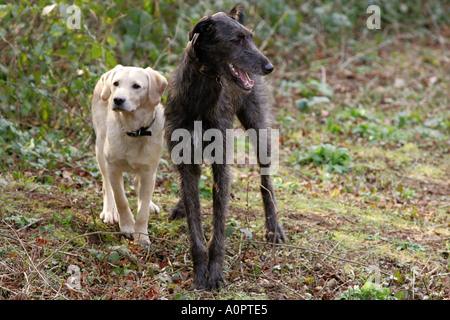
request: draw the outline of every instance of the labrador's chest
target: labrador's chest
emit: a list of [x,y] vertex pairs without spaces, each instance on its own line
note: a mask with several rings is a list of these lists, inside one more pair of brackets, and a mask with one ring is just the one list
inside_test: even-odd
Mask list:
[[108,163],[115,166],[120,167],[121,170],[131,172],[142,170],[149,170],[153,164],[153,154],[159,154],[159,150],[153,150],[159,147],[150,141],[152,137],[131,137],[126,136],[122,137],[107,138],[105,145],[105,156]]

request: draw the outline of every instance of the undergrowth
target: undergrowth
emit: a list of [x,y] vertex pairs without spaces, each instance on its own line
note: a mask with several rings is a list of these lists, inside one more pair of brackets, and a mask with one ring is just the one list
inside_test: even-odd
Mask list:
[[[356,1],[263,1],[246,4],[248,27],[254,30],[256,43],[277,68],[268,80],[273,98],[274,126],[280,129],[280,167],[273,179],[277,199],[278,215],[288,237],[287,243],[274,246],[263,241],[264,223],[257,166],[232,166],[233,185],[226,229],[227,247],[224,272],[228,287],[218,292],[190,291],[193,274],[186,221],[168,221],[168,214],[177,201],[179,185],[168,153],[163,154],[157,175],[154,200],[161,209],[160,215],[152,215],[148,226],[152,245],[146,249],[123,238],[116,227],[103,224],[99,218],[102,202],[101,181],[94,154],[90,107],[93,88],[101,73],[117,64],[153,67],[169,77],[188,39],[188,32],[203,15],[231,8],[235,4],[228,1],[132,1],[76,2],[81,14],[81,29],[67,29],[67,2],[24,1],[0,4],[0,299],[441,299],[448,299],[450,294],[449,263],[449,165],[450,117],[448,107],[449,51],[448,5],[444,2],[376,1],[382,9],[381,30],[366,29],[366,2]],[[200,185],[206,241],[211,233],[212,199],[211,172],[205,166]],[[126,191],[133,211],[137,206],[130,175],[125,175]]]

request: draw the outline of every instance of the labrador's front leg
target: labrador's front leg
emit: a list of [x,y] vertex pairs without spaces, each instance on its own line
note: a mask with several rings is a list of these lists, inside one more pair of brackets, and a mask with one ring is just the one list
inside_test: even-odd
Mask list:
[[137,173],[136,178],[139,182],[137,185],[139,190],[136,190],[138,197],[138,210],[136,218],[134,240],[144,245],[150,245],[150,240],[148,236],[148,227],[149,213],[150,207],[154,211],[159,208],[151,201],[154,189],[156,174],[147,172],[143,173]]
[[133,215],[129,207],[128,201],[126,198],[124,190],[122,172],[114,168],[114,166],[108,165],[107,168],[107,172],[113,193],[115,203],[119,218],[119,223],[120,231],[124,233],[128,236],[134,233],[135,229],[135,223]]
[[107,164],[104,153],[104,141],[97,136],[96,149],[96,157],[102,176],[103,205],[103,209],[100,214],[100,218],[104,223],[113,224],[117,223],[119,220],[115,204],[112,190],[111,183],[107,174]]

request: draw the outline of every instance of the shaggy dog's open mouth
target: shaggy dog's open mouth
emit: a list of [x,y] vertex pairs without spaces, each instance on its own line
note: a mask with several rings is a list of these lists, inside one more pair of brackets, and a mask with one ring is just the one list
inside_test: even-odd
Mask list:
[[231,63],[228,63],[231,75],[237,80],[236,83],[243,89],[247,91],[249,91],[253,88],[254,84],[254,81],[248,76],[247,72],[243,70],[237,66]]

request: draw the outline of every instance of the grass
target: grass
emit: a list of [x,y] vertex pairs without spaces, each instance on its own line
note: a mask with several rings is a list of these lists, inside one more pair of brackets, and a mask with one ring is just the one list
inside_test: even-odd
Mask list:
[[[417,35],[413,40],[402,28],[385,39],[374,37],[348,44],[347,52],[331,39],[315,42],[300,32],[296,12],[288,1],[276,6],[266,20],[258,16],[249,22],[256,28],[258,45],[265,43],[267,54],[278,68],[269,78],[276,107],[273,111],[275,127],[280,128],[280,167],[274,181],[280,219],[288,239],[285,244],[275,246],[263,242],[264,224],[257,166],[237,165],[232,167],[233,186],[227,222],[227,247],[224,270],[228,286],[219,292],[191,291],[192,271],[186,221],[167,221],[170,211],[177,201],[178,182],[169,155],[165,152],[158,171],[154,200],[162,210],[160,214],[151,216],[149,224],[151,247],[143,248],[121,237],[118,226],[104,225],[99,218],[102,203],[101,180],[95,161],[88,111],[75,107],[89,103],[72,99],[95,82],[96,68],[81,67],[89,78],[86,84],[74,78],[70,90],[52,97],[50,90],[37,111],[31,108],[29,87],[16,93],[0,91],[0,98],[11,105],[0,117],[0,166],[0,299],[224,299],[324,299],[448,299],[450,295],[449,166],[450,116],[448,108],[448,37],[443,26],[444,43],[434,37]],[[145,58],[153,62],[163,52],[158,64],[167,74],[176,58],[175,52],[186,39],[179,34],[170,34],[169,21],[158,20],[152,33],[165,33],[175,41],[162,47],[131,48],[133,37],[146,37],[135,25],[146,28],[147,15],[132,11],[129,20],[121,20],[105,37],[103,52],[116,48],[118,62],[123,52],[132,51],[128,62]],[[205,167],[200,184],[206,241],[210,237],[212,215],[211,172]],[[53,80],[44,72],[38,88],[62,88],[71,69],[62,68]],[[111,22],[120,5],[103,10],[94,4],[93,10],[101,17],[100,23]],[[313,31],[309,9],[305,8],[304,22],[313,37],[336,35],[334,30]],[[202,2],[183,8],[196,20],[207,6]],[[67,113],[46,111],[50,101],[74,107]],[[304,52],[294,53],[296,45],[288,46],[282,32],[305,44]],[[171,4],[157,8],[145,1],[149,13],[170,15]],[[18,119],[13,117],[13,107],[25,98],[28,102]],[[67,48],[69,60],[80,54],[74,42]],[[133,211],[137,206],[133,189],[128,186],[127,194]],[[175,24],[179,30],[189,29],[190,23],[180,18]],[[108,35],[123,34],[114,45]],[[22,71],[8,83],[21,82]],[[43,53],[35,62],[43,64],[47,58]],[[67,131],[56,128],[66,128],[70,116],[73,122]],[[88,67],[98,61],[89,56]],[[73,39],[67,34],[60,41]],[[268,5],[265,1],[255,12]],[[28,61],[20,54],[21,64]],[[104,39],[93,30],[96,39]],[[389,39],[389,45],[379,45]],[[131,185],[128,174],[125,180]]]

